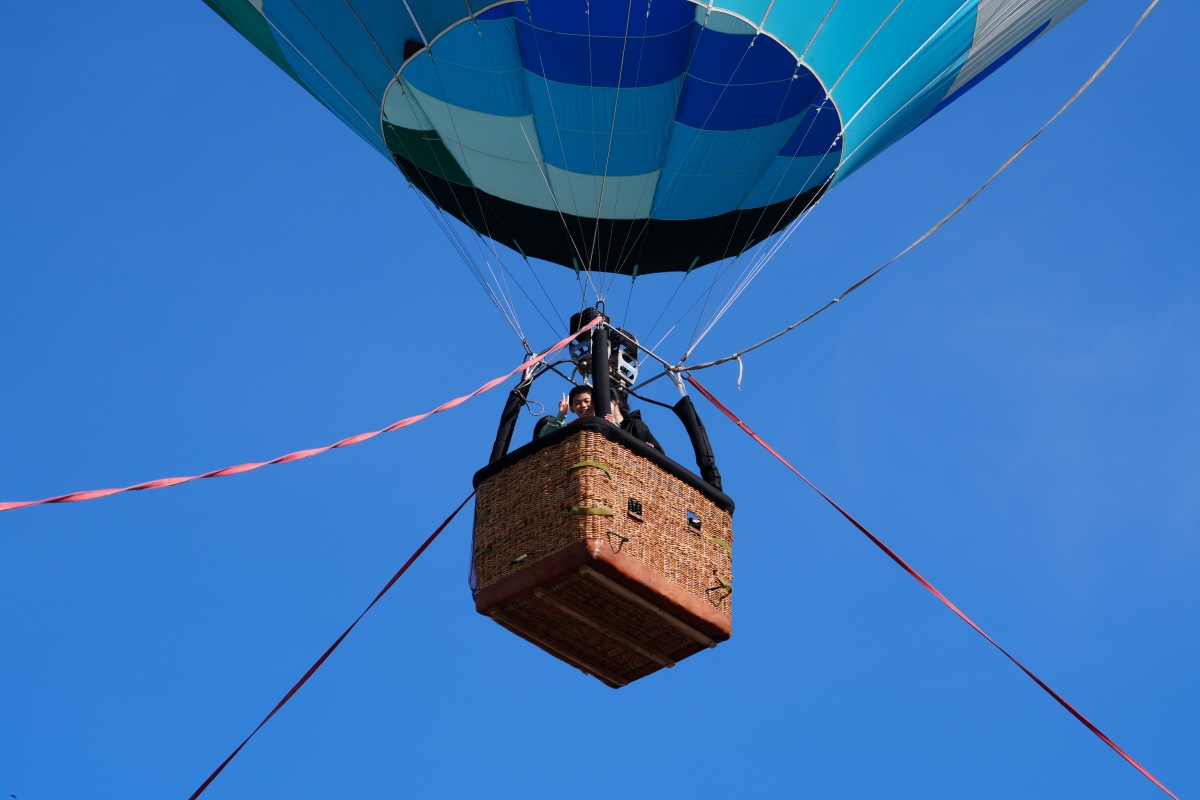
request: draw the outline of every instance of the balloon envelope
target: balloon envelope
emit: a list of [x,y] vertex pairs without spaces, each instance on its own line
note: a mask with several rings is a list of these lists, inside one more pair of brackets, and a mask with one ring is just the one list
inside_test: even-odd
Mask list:
[[827,190],[966,91],[1085,1],[1079,0],[917,0],[896,4],[874,0],[719,0],[522,0],[498,3],[475,0],[205,0],[222,16],[402,171],[410,183],[439,207],[477,232],[524,254],[568,266],[629,274],[684,270],[739,254],[792,222]]

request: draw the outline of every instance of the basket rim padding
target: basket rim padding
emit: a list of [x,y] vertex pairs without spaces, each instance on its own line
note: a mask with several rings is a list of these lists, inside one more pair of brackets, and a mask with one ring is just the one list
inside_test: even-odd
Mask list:
[[587,417],[572,421],[559,430],[541,437],[512,451],[502,458],[477,471],[473,478],[473,487],[478,489],[482,483],[509,467],[544,448],[553,446],[583,431],[594,431],[600,433],[605,439],[649,460],[666,472],[697,490],[719,508],[732,514],[736,505],[730,497],[669,457],[661,451],[642,442],[601,417]]

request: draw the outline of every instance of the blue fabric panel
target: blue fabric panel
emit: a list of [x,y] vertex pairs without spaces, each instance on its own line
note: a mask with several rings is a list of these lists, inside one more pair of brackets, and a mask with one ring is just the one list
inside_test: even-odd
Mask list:
[[477,70],[498,72],[520,70],[524,68],[515,33],[515,26],[511,16],[507,19],[493,20],[479,20],[473,25],[469,23],[458,26],[437,40],[431,49],[440,69],[448,63]]
[[[656,171],[660,166],[681,81],[677,80],[660,86],[631,89],[593,88],[548,82],[533,74],[527,74],[528,92],[545,158],[548,163],[567,171],[593,175],[604,174],[606,162],[609,175],[636,175]],[[609,153],[610,130],[613,134],[612,149]]]
[[[846,129],[846,163],[836,178],[840,181],[876,153],[899,132],[910,130],[930,113],[939,101],[924,89],[932,81],[944,93],[955,76],[973,40],[977,3],[969,0],[935,0],[904,3],[888,18],[896,4],[874,0],[839,0],[805,55],[805,62],[827,83]],[[823,3],[775,3],[764,28],[799,53],[807,46],[829,6]],[[718,0],[719,6],[737,10],[754,4],[748,0]],[[953,23],[943,28],[943,23],[951,18]],[[919,94],[919,101],[907,102]]]
[[[306,87],[347,124],[375,148],[386,155],[387,151],[379,127],[383,94],[392,78],[390,70],[357,21],[353,21],[353,29],[344,30],[339,36],[332,37],[329,31],[318,32],[312,25],[318,19],[308,20],[292,3],[275,3],[263,9],[273,26],[272,31],[290,66]],[[362,50],[364,46],[373,52],[373,57],[367,57]],[[337,50],[331,49],[331,43],[341,48]]]
[[[313,61],[323,74],[331,74],[329,64],[340,61],[344,68],[352,73],[351,81],[365,85],[375,99],[376,117],[385,90],[402,62],[402,42],[399,57],[390,64],[364,27],[344,6],[309,0],[296,0],[290,8],[280,2],[272,5],[272,18],[287,19],[287,27],[280,25],[290,40]],[[339,81],[334,81],[345,94],[347,86]],[[322,63],[318,63],[314,55],[322,56]]]
[[437,41],[432,48],[432,58],[427,55],[418,56],[404,69],[404,78],[424,93],[450,104],[497,116],[524,116],[531,113],[514,28],[511,19],[479,22],[477,27],[469,24],[457,27]]
[[662,154],[665,150],[665,137],[659,132],[635,134],[621,134],[598,136],[583,132],[560,130],[549,139],[542,138],[543,155],[546,163],[574,173],[598,176],[602,175],[617,176],[646,174],[657,170],[662,161]]
[[383,94],[395,73],[380,54],[361,25],[343,10],[309,0],[296,4],[289,2],[276,2],[263,9],[272,26],[278,41],[281,32],[287,41],[279,43],[286,50],[290,45],[305,55],[315,69],[346,94],[351,82],[361,94],[365,91],[375,98],[376,116]]
[[743,85],[712,84],[695,79],[685,80],[678,118],[679,122],[693,127],[711,130],[735,130],[770,125],[784,119],[793,118],[804,111],[811,103],[812,95],[804,96],[804,92],[791,92],[793,81],[789,80],[770,83]]
[[[343,20],[337,24],[341,28],[363,28],[368,39],[365,43],[372,50],[376,50],[375,58],[381,58],[388,63],[391,71],[397,70],[403,62],[404,41],[409,38],[420,40],[412,21],[402,4],[395,3],[390,0],[353,0],[353,16],[344,5],[337,15]],[[300,4],[307,14],[313,15],[315,4],[309,0]],[[273,8],[281,3],[271,2]],[[269,1],[264,0],[264,10]]]
[[[974,39],[977,5],[973,3],[927,34],[926,38],[910,46],[911,59],[902,67],[878,54],[864,64],[868,71],[863,75],[877,85],[884,81],[888,82],[863,100],[864,105],[858,110],[842,105],[845,151],[842,170],[835,179],[835,184],[913,129],[931,114],[948,92],[967,58]],[[887,72],[877,69],[880,60],[887,64]],[[872,48],[864,52],[864,60]]]
[[1043,33],[1051,23],[1051,19],[1047,21],[993,62],[966,83],[961,86],[951,95],[945,98],[929,116],[933,116],[996,71]]
[[[488,3],[475,0],[465,3],[460,0],[407,0],[403,2],[396,0],[386,0],[399,8],[397,12],[409,18],[405,5],[413,12],[408,26],[415,32],[407,37],[417,41],[422,41],[422,36],[415,31],[417,24],[426,41],[431,42],[443,32],[462,20],[469,18],[469,7],[475,9],[484,8]],[[351,0],[350,4],[357,8],[357,0]],[[345,6],[346,2],[336,4]]]
[[[673,126],[663,169],[686,174],[717,174],[759,169],[775,156],[792,135],[796,124],[793,119],[775,125],[740,131],[722,131],[702,130],[679,124]],[[729,207],[734,207],[737,203],[731,202]]]
[[504,19],[510,19],[513,17],[514,3],[506,3],[490,8],[477,14],[476,20],[485,21]]
[[[373,148],[391,160],[390,154],[378,126],[379,112],[373,105],[373,101],[360,89],[359,93],[360,97],[357,106],[347,102],[340,94],[332,90],[326,80],[313,69],[305,59],[296,54],[291,47],[283,43],[283,50],[288,59],[289,65],[305,87],[321,100],[323,104]],[[374,116],[364,116],[367,112]]]
[[513,14],[518,20],[533,26],[566,34],[597,37],[658,36],[671,33],[693,22],[695,6],[685,0],[627,0],[623,2],[600,2],[596,0],[529,0],[528,9],[522,1],[512,4]]
[[732,130],[769,125],[801,114],[823,90],[817,80],[806,70],[798,67],[792,55],[771,37],[724,34],[702,29],[697,25],[691,61],[678,116],[679,121],[693,127],[715,130]]
[[426,57],[416,58],[405,70],[403,75],[412,85],[429,95],[450,104],[497,116],[523,116],[531,113],[522,72],[514,71],[497,73],[475,70],[444,62],[437,62],[437,66]]
[[760,176],[739,207],[743,209],[761,208],[774,203],[789,200],[803,192],[821,185],[829,179],[839,163],[839,154],[835,152],[825,157],[819,155],[799,158],[779,157],[773,159],[762,171]]
[[673,129],[655,199],[653,217],[667,219],[682,219],[716,215],[736,208],[750,190],[758,176],[792,134],[796,121],[790,120],[775,125],[742,131],[723,131],[701,130],[676,123]]
[[[518,10],[515,14],[520,45],[527,70],[555,82],[597,86],[647,86],[665,83],[681,75],[687,60],[692,28],[690,18],[675,30],[643,38],[640,31],[644,26],[631,28],[629,41],[618,36],[590,37],[585,34],[570,34],[556,33],[529,24]],[[649,21],[644,17],[634,23]]]
[[688,71],[690,75],[712,83],[734,83],[745,84],[775,80],[791,76],[798,66],[794,56],[771,37],[723,33],[707,29],[696,23],[693,33],[693,51]]
[[718,175],[683,175],[664,170],[655,196],[652,217],[656,219],[684,220],[718,216],[731,210],[730,197],[740,200],[747,194],[754,177],[743,172]]
[[663,130],[671,124],[682,80],[678,79],[661,85],[636,88],[596,88],[551,82],[527,72],[526,77],[531,106],[538,117],[560,128],[591,132],[607,136],[612,129],[619,133],[634,133]]
[[780,151],[780,156],[791,157],[823,156],[828,152],[838,159],[842,148],[840,139],[841,124],[837,114],[831,103],[826,100],[812,107],[800,121],[793,135]]

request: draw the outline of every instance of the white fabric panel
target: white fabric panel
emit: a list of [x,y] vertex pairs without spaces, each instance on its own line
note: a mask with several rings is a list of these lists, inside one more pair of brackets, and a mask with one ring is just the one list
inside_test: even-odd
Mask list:
[[974,41],[967,60],[947,94],[951,95],[1042,25],[1048,19],[1053,19],[1048,30],[1082,5],[1087,0],[979,0]]
[[603,176],[572,173],[547,164],[546,167],[550,183],[562,213],[590,218],[615,219],[636,219],[649,217],[653,205],[660,172],[629,176],[609,176],[606,180]]

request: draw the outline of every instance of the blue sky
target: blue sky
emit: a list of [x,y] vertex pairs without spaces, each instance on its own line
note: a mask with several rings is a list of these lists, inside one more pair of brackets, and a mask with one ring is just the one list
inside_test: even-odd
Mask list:
[[[1200,15],[1192,3],[1163,4],[1094,87],[989,190],[936,236],[822,318],[747,358],[740,391],[734,366],[698,377],[786,456],[1181,797],[1198,794],[1200,495],[1200,288],[1195,251],[1195,106],[1187,59]],[[399,174],[200,3],[164,4],[17,4],[0,30],[5,121],[0,138],[0,332],[5,364],[0,409],[0,500],[26,500],[263,460],[378,428],[469,391],[520,362],[518,344]],[[615,693],[475,615],[466,582],[470,526],[456,520],[302,691],[245,749],[204,797],[671,796],[1150,798],[1164,796],[884,557],[807,488],[699,399],[736,512],[734,639]],[[504,393],[499,390],[412,428],[306,461],[177,488],[0,514],[0,794],[27,800],[91,797],[186,797],[257,723],[469,490],[471,474],[486,461]],[[725,355],[807,314],[907,245],[974,189],[1084,81],[1135,21],[1144,4],[1095,1],[827,197],[699,349],[695,360]],[[649,327],[676,280],[647,275],[628,304],[630,328]],[[579,295],[573,274],[546,267],[546,289],[568,309]],[[683,432],[654,408],[644,412],[670,453],[687,452]],[[559,337],[532,312],[525,333],[544,344]],[[566,385],[548,381],[537,389],[550,402]]]

